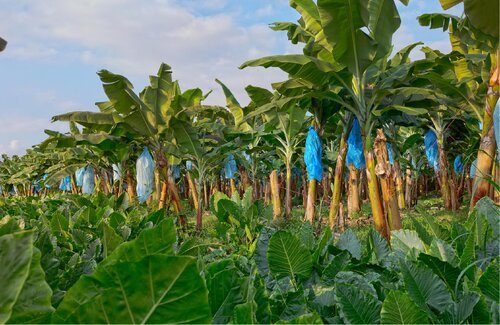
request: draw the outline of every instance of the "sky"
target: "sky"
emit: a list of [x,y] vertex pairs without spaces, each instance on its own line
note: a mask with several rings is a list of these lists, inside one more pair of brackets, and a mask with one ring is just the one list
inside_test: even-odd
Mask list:
[[[288,4],[288,0],[40,0],[0,0],[0,36],[8,41],[7,49],[0,54],[0,154],[23,154],[25,150],[45,139],[44,129],[68,131],[66,123],[51,123],[51,116],[71,111],[98,111],[93,103],[106,100],[97,72],[102,69],[126,76],[134,85],[135,92],[139,92],[148,84],[148,76],[156,74],[161,63],[165,62],[172,67],[174,79],[178,79],[182,90],[198,87],[205,92],[213,91],[204,103],[224,105],[224,97],[215,79],[219,79],[230,88],[242,104],[249,102],[244,89],[249,84],[269,88],[271,83],[286,79],[286,75],[276,69],[248,68],[239,71],[238,66],[247,60],[277,54],[301,53],[301,48],[288,43],[286,33],[273,31],[267,26],[272,22],[297,20],[299,16]],[[447,53],[450,49],[447,33],[420,26],[415,18],[422,13],[442,12],[438,0],[411,0],[407,7],[397,3],[402,23],[394,38],[394,51],[418,41]],[[448,12],[455,14],[462,13],[459,6]],[[411,55],[415,59],[424,56],[417,51]]]

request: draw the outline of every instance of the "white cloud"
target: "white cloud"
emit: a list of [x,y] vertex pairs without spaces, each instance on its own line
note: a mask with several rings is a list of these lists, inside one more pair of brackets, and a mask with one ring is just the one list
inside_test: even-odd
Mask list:
[[[172,66],[174,74],[184,88],[200,87],[205,91],[216,89],[208,101],[215,103],[224,104],[223,96],[213,79],[219,78],[229,84],[239,98],[247,99],[243,89],[248,83],[269,87],[270,83],[284,79],[286,75],[274,69],[263,72],[252,68],[241,71],[236,68],[246,60],[279,53],[279,48],[285,45],[287,36],[272,31],[266,25],[240,26],[234,13],[227,13],[204,16],[196,15],[180,2],[168,0],[146,1],[135,0],[77,1],[55,0],[47,1],[21,0],[18,5],[0,13],[0,30],[4,30],[9,40],[9,57],[46,59],[52,56],[53,60],[64,60],[75,58],[85,64],[102,67],[136,80],[147,81],[147,75],[156,73],[160,62],[166,62]],[[213,0],[203,4],[207,8],[221,8],[227,1]],[[268,5],[258,10],[262,15],[272,13],[272,6]],[[30,51],[26,49],[27,44],[38,50]],[[30,54],[18,55],[22,51]]]

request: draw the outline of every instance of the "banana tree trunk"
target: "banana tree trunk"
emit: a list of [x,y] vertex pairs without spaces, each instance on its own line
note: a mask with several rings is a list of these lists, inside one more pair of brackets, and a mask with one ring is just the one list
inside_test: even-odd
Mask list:
[[209,205],[209,197],[208,193],[210,192],[210,184],[206,181],[204,184],[204,189],[203,187],[204,193],[204,206],[206,211],[208,211]]
[[382,129],[377,129],[377,135],[375,141],[375,154],[377,158],[376,173],[380,178],[383,199],[385,204],[387,215],[388,225],[391,231],[401,229],[401,219],[398,206],[394,183],[393,184],[392,169],[388,157],[388,153],[386,143],[386,138]]
[[[406,168],[405,177],[405,198],[406,208],[408,208],[408,209],[412,207],[412,185],[413,187],[412,180],[412,173],[410,168],[408,167]],[[408,156],[407,159],[409,158]]]
[[344,168],[344,164],[347,151],[347,142],[344,134],[341,138],[340,144],[339,155],[338,154],[335,170],[333,189],[332,193],[332,197],[330,205],[329,218],[329,226],[333,229],[337,215],[339,210],[339,206],[341,194],[342,182],[342,175]]
[[72,193],[74,194],[78,194],[78,189],[76,183],[76,181],[74,173],[71,176],[71,185]]
[[[202,201],[198,201],[198,203],[196,207],[197,214],[196,221],[196,228],[199,233],[202,229],[202,222],[203,206],[202,208],[203,203]],[[199,175],[198,180],[198,186],[196,189],[197,193],[197,197],[201,200],[203,181],[201,175]]]
[[165,207],[166,200],[167,194],[168,185],[166,181],[163,181],[163,184],[161,188],[160,196],[159,200],[159,204],[158,208],[161,209]]
[[285,215],[287,219],[291,219],[292,207],[292,194],[291,190],[292,176],[291,164],[287,161],[286,172],[286,183],[285,204]]
[[155,189],[153,196],[156,201],[160,202],[162,190],[162,184],[160,172],[158,166],[154,171]]
[[364,151],[366,163],[366,172],[368,187],[368,193],[371,206],[374,223],[376,230],[385,238],[389,241],[390,240],[387,221],[385,217],[384,210],[380,194],[378,180],[375,171],[375,165],[374,152],[366,144],[366,139],[362,139],[365,145]]
[[405,199],[403,185],[403,181],[401,176],[401,172],[399,162],[400,161],[396,160],[394,162],[394,167],[393,171],[395,174],[396,190],[398,202],[398,206],[400,210],[405,208]]
[[182,214],[182,209],[181,202],[177,189],[176,185],[175,180],[170,171],[168,171],[167,182],[168,189],[174,209],[175,213],[178,215],[179,221],[182,226],[185,226],[186,222],[183,215]]
[[231,178],[229,181],[230,183],[230,194],[231,198],[235,193],[237,193],[236,187],[235,184],[235,180]]
[[492,72],[489,83],[483,120],[483,127],[477,161],[476,168],[476,176],[474,180],[473,193],[470,206],[470,212],[479,200],[488,194],[490,183],[486,180],[491,177],[492,168],[495,155],[496,143],[494,135],[494,130],[492,126],[492,119],[496,104],[499,98],[500,84],[500,73],[497,67],[492,67]]
[[358,177],[358,173],[354,165],[350,164],[349,167],[349,181],[348,194],[347,192],[348,198],[348,218],[351,220],[360,210],[359,187]]
[[[500,186],[500,164],[498,160],[495,163],[495,183]],[[496,204],[500,204],[500,191],[498,187],[496,187],[494,191],[494,201]],[[500,157],[496,158],[499,159],[500,159]]]
[[307,204],[307,181],[306,172],[304,168],[302,171],[302,206],[305,208]]
[[276,170],[273,170],[270,175],[270,185],[271,199],[273,207],[273,220],[277,220],[281,215],[281,202],[279,192],[279,187],[278,174]]
[[309,181],[309,185],[307,199],[306,209],[305,214],[304,221],[308,221],[312,224],[314,220],[315,210],[316,191],[317,185],[317,180],[313,178],[313,179]]
[[187,171],[186,176],[188,183],[189,188],[189,192],[191,196],[195,210],[198,210],[199,201],[198,200],[197,191],[195,185],[191,176],[190,172],[188,172]]
[[448,210],[452,208],[450,186],[448,172],[448,162],[446,156],[442,135],[440,135],[438,139],[439,167],[440,165],[439,176],[442,196],[444,203],[444,207]]
[[243,192],[244,192],[249,188],[250,184],[249,177],[247,172],[245,168],[241,167],[240,169],[241,179],[241,184],[243,188]]
[[135,183],[132,173],[127,169],[126,173],[127,187],[127,191],[129,198],[131,201],[135,200],[136,196]]

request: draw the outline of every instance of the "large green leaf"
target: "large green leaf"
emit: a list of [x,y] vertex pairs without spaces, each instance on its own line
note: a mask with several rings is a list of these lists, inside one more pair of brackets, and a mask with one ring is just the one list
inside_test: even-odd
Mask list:
[[244,63],[240,66],[241,69],[252,66],[253,67],[261,66],[266,68],[271,67],[275,67],[279,68],[293,77],[302,79],[314,85],[321,85],[328,80],[328,72],[341,70],[338,64],[335,65],[328,62],[304,55],[296,54],[291,54],[287,55],[282,55],[270,56],[248,61]]
[[18,297],[29,274],[30,264],[33,252],[33,233],[28,231],[14,234],[10,234],[0,237],[0,262],[2,266],[0,269],[0,282],[2,290],[0,290],[0,322],[4,323],[10,318],[13,307]]
[[41,255],[39,250],[33,247],[33,231],[25,231],[12,234],[8,234],[0,237],[0,263],[2,266],[0,269],[0,285],[2,289],[0,292],[0,323],[11,322],[15,323],[30,322],[40,322],[53,311],[51,304],[52,291],[45,280],[45,275],[40,265],[40,261]]
[[438,258],[442,261],[450,263],[452,266],[456,267],[458,264],[458,258],[454,249],[451,245],[444,241],[438,238],[434,238],[430,246],[429,250],[429,254]]
[[447,308],[441,317],[444,321],[444,323],[453,324],[460,324],[464,322],[472,313],[476,304],[477,304],[480,298],[479,294],[474,292],[470,292],[463,295],[458,303],[454,302]]
[[499,289],[500,283],[499,281],[500,277],[500,263],[497,257],[487,268],[480,278],[478,284],[478,286],[481,290],[484,295],[492,300],[497,302],[500,301]]
[[244,122],[244,113],[243,109],[233,94],[226,85],[221,82],[220,80],[216,79],[216,81],[222,88],[224,94],[226,98],[226,104],[230,111],[234,119],[235,126],[243,131],[250,131],[251,129],[247,122]]
[[359,240],[355,234],[351,229],[346,230],[348,231],[343,232],[338,241],[336,244],[337,247],[343,250],[345,250],[349,252],[353,258],[360,260],[361,256],[361,244]]
[[494,37],[498,39],[499,37],[499,0],[464,0],[464,11],[472,25],[479,30],[484,33]]
[[378,232],[371,228],[368,235],[368,243],[369,253],[372,258],[372,263],[381,265],[385,265],[389,262],[388,258],[390,253],[390,248],[387,241]]
[[394,0],[369,0],[368,3],[367,9],[369,17],[368,27],[378,44],[377,51],[377,57],[383,57],[391,51],[392,47],[392,36],[399,27],[401,22]]
[[204,151],[198,135],[198,131],[192,126],[187,122],[172,118],[171,121],[171,130],[176,141],[178,147],[182,153],[186,153],[193,157],[197,159],[201,159],[204,153]]
[[432,269],[434,273],[438,275],[446,284],[449,290],[455,290],[456,283],[461,273],[461,269],[457,267],[453,267],[452,265],[447,262],[443,262],[442,260],[437,257],[428,255],[423,253],[420,253],[418,260],[422,262],[427,266]]
[[378,323],[380,319],[381,302],[377,298],[376,292],[372,285],[367,282],[366,279],[352,272],[340,272],[336,278],[336,282],[335,295],[337,303],[339,306],[339,313],[346,323],[359,324],[371,324]]
[[452,302],[451,296],[444,283],[430,269],[422,267],[418,267],[414,264],[412,262],[401,260],[400,265],[406,290],[414,302],[431,316],[433,315],[430,306],[442,313]]
[[174,254],[174,246],[177,241],[177,236],[175,226],[171,217],[162,221],[156,226],[154,228],[142,230],[138,237],[131,241],[120,244],[110,255],[99,264],[103,266],[114,263],[118,261],[137,261],[144,257],[144,256],[156,254]]
[[163,62],[159,68],[158,72],[156,76],[150,76],[150,85],[145,88],[141,94],[141,98],[153,113],[154,115],[153,125],[160,131],[165,129],[168,125],[169,117],[171,117],[173,113],[171,110],[171,105],[178,89],[177,84],[172,82],[172,74],[171,67]]
[[[174,245],[177,241],[175,227],[172,219],[166,219],[153,228],[142,230],[138,237],[131,241],[123,243],[116,248],[108,257],[99,263],[95,274],[105,274],[107,267],[120,262],[137,262],[147,256],[155,254],[173,254],[174,250]],[[71,322],[70,320],[78,316],[73,314],[79,306],[85,304],[99,294],[98,288],[94,283],[96,279],[86,276],[82,276],[70,289],[57,309],[53,317],[53,322]]]
[[243,298],[241,292],[241,278],[232,260],[226,259],[208,265],[206,269],[206,281],[209,292],[209,300],[213,318],[213,322],[219,324],[228,323],[233,315],[233,311],[236,305],[243,303]]
[[391,232],[391,240],[392,246],[394,250],[403,252],[406,255],[408,255],[415,259],[417,258],[419,253],[424,251],[424,244],[415,231],[411,230],[397,230]]
[[128,79],[120,75],[114,74],[106,70],[102,70],[97,73],[103,83],[103,88],[113,107],[118,113],[122,114],[125,122],[128,125],[137,133],[144,136],[151,136],[157,133],[157,130],[155,126],[155,116],[153,111],[134,93],[132,85]]
[[311,274],[312,268],[312,258],[310,253],[297,237],[286,231],[278,231],[270,238],[267,255],[270,272],[274,277],[279,278],[288,276],[292,278],[295,276],[306,278]]
[[[90,276],[83,276],[88,286],[69,291],[58,309],[53,320],[57,322],[83,323],[205,323],[211,320],[208,299],[207,290],[197,268],[195,258],[183,256],[150,255],[137,262],[121,262],[103,267]],[[72,308],[68,309],[64,302],[76,295],[86,294],[82,290],[93,294],[82,301],[73,300]]]
[[367,22],[363,21],[363,16],[366,12],[367,2],[356,0],[318,0],[318,8],[322,25],[326,38],[330,44],[333,44],[333,54],[336,61],[348,67],[349,71],[359,78],[374,59],[376,52],[376,48],[375,41],[362,30],[363,27],[367,27]]
[[412,301],[407,293],[399,291],[390,291],[387,295],[382,305],[381,314],[381,318],[380,320],[382,324],[421,324],[429,322],[425,312]]

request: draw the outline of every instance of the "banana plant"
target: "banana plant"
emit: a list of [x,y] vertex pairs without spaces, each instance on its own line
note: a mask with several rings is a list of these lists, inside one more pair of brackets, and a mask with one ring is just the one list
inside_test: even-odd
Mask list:
[[[490,62],[489,67],[489,75],[485,79],[483,84],[488,86],[483,101],[485,102],[482,120],[483,128],[481,134],[481,141],[477,156],[477,171],[474,183],[474,193],[470,205],[470,212],[479,199],[488,194],[494,162],[496,144],[494,140],[494,133],[492,120],[496,104],[499,98],[500,82],[498,63],[500,56],[499,40],[498,1],[490,0],[482,2],[467,0],[460,1],[440,0],[444,10],[463,2],[465,16],[461,17],[438,13],[423,15],[419,17],[420,24],[432,28],[439,28],[450,31],[453,50],[468,54],[468,49],[472,48],[473,54],[482,53],[487,55],[486,63]],[[462,72],[469,73],[467,66],[461,64]]]
[[[361,126],[367,164],[367,175],[369,194],[375,226],[379,232],[388,238],[388,229],[380,194],[378,180],[375,173],[375,162],[373,150],[373,131],[377,123],[377,110],[403,110],[410,114],[414,112],[401,106],[390,106],[390,100],[399,84],[410,72],[411,65],[408,61],[408,54],[412,47],[396,55],[391,62],[387,60],[392,44],[392,36],[401,23],[394,1],[390,0],[355,1],[349,0],[319,0],[317,4],[310,0],[291,1],[291,5],[302,15],[299,24],[276,24],[272,27],[278,30],[287,30],[292,37],[292,42],[304,42],[304,54],[272,56],[246,62],[241,68],[250,66],[277,67],[288,73],[292,80],[285,85],[291,88],[297,85],[308,87],[312,90],[328,85],[328,97],[358,118]],[[343,93],[339,93],[339,87]]]
[[[156,168],[161,176],[164,184],[162,192],[166,192],[168,183],[171,191],[176,192],[175,186],[169,181],[168,172],[168,154],[179,155],[174,142],[185,141],[181,138],[190,134],[183,131],[188,120],[183,108],[190,106],[197,106],[205,98],[199,89],[191,89],[181,93],[177,80],[173,82],[171,67],[162,62],[157,75],[150,77],[150,84],[138,96],[134,93],[132,84],[124,77],[102,69],[98,74],[103,84],[104,90],[110,101],[97,103],[100,112],[73,112],[53,117],[53,121],[71,121],[100,132],[92,135],[106,137],[112,136],[127,140],[132,140],[147,146],[152,150],[156,164]],[[176,203],[177,210],[180,210],[180,202]],[[171,132],[175,128],[179,133]]]

